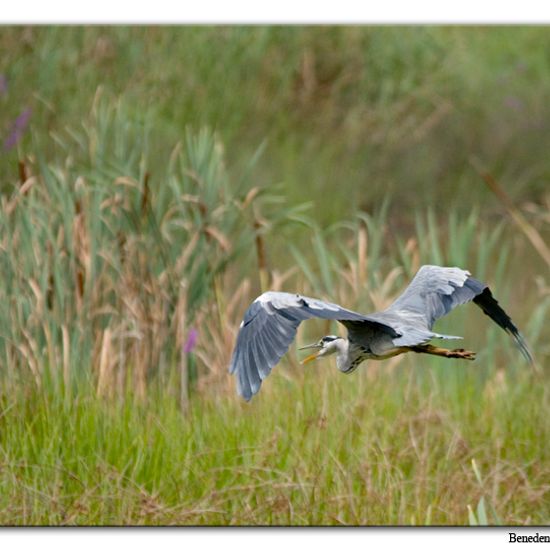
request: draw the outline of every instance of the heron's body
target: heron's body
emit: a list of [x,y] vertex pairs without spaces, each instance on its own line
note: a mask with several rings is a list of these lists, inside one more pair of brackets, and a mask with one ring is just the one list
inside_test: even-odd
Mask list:
[[370,360],[385,360],[410,350],[408,348],[395,346],[388,335],[382,334],[378,337],[362,338],[358,341],[351,339],[339,339],[338,343],[337,360],[337,366],[340,371],[346,374],[353,372],[363,361]]
[[402,294],[384,311],[365,315],[313,298],[281,292],[266,292],[256,299],[247,310],[241,325],[229,371],[237,375],[239,393],[248,400],[259,390],[262,380],[266,378],[293,341],[299,322],[312,318],[337,320],[347,328],[347,338],[327,336],[310,346],[320,351],[307,358],[305,362],[335,353],[338,370],[350,374],[366,359],[383,360],[405,352],[426,353],[450,358],[475,359],[475,353],[461,349],[450,350],[433,346],[427,342],[433,339],[460,339],[460,336],[444,335],[431,331],[434,322],[457,306],[472,300],[502,328],[513,336],[524,355],[531,361],[531,356],[523,338],[509,317],[493,298],[489,288],[462,269],[433,266],[423,266]]

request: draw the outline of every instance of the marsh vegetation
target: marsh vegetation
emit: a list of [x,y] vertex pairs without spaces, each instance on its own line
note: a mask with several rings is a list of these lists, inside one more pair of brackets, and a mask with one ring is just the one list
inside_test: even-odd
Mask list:
[[[14,28],[0,29],[3,58],[0,94],[3,151],[0,160],[0,518],[2,524],[521,524],[548,524],[550,517],[549,251],[550,207],[547,127],[550,121],[548,30],[539,28]],[[240,401],[227,370],[236,333],[247,305],[264,289],[297,291],[366,312],[388,306],[421,264],[459,265],[488,283],[529,341],[537,363],[530,368],[505,334],[471,304],[439,321],[438,331],[463,335],[478,360],[463,363],[410,354],[381,363],[368,363],[350,376],[341,376],[330,363],[302,367],[294,346],[249,404]],[[314,320],[300,327],[298,344],[338,330],[337,326]]]

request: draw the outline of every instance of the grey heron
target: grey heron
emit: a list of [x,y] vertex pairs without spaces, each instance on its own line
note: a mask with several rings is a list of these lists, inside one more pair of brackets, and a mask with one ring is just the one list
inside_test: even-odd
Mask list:
[[456,267],[444,267],[423,265],[403,293],[384,311],[364,315],[344,308],[339,305],[291,293],[269,291],[258,297],[246,311],[240,327],[231,361],[230,372],[236,376],[238,393],[248,401],[259,391],[261,384],[288,349],[294,339],[300,322],[312,318],[336,320],[347,328],[347,338],[331,335],[325,336],[316,343],[299,349],[316,349],[315,353],[303,359],[302,364],[335,354],[338,370],[347,374],[353,372],[360,363],[368,359],[382,360],[406,352],[424,353],[450,358],[475,360],[475,353],[467,350],[439,348],[428,343],[432,339],[454,340],[462,337],[432,332],[433,323],[459,305],[472,301],[487,315],[514,338],[520,350],[528,361],[532,363],[532,356],[524,339],[510,318],[493,297],[488,286],[472,277],[469,272]]

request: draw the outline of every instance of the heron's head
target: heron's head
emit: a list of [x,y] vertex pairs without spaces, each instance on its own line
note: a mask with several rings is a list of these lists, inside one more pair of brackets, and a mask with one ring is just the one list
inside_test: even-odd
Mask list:
[[331,355],[341,350],[341,344],[345,341],[342,337],[331,335],[327,335],[322,338],[316,343],[299,348],[300,350],[309,349],[314,349],[318,350],[301,361],[301,364],[305,364],[325,356]]

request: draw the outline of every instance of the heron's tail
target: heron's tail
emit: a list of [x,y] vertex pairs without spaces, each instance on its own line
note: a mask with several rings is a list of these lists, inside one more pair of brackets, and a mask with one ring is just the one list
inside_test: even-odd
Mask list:
[[463,337],[461,336],[450,335],[435,333],[432,334],[431,338],[438,339],[454,340],[459,339],[463,339]]

